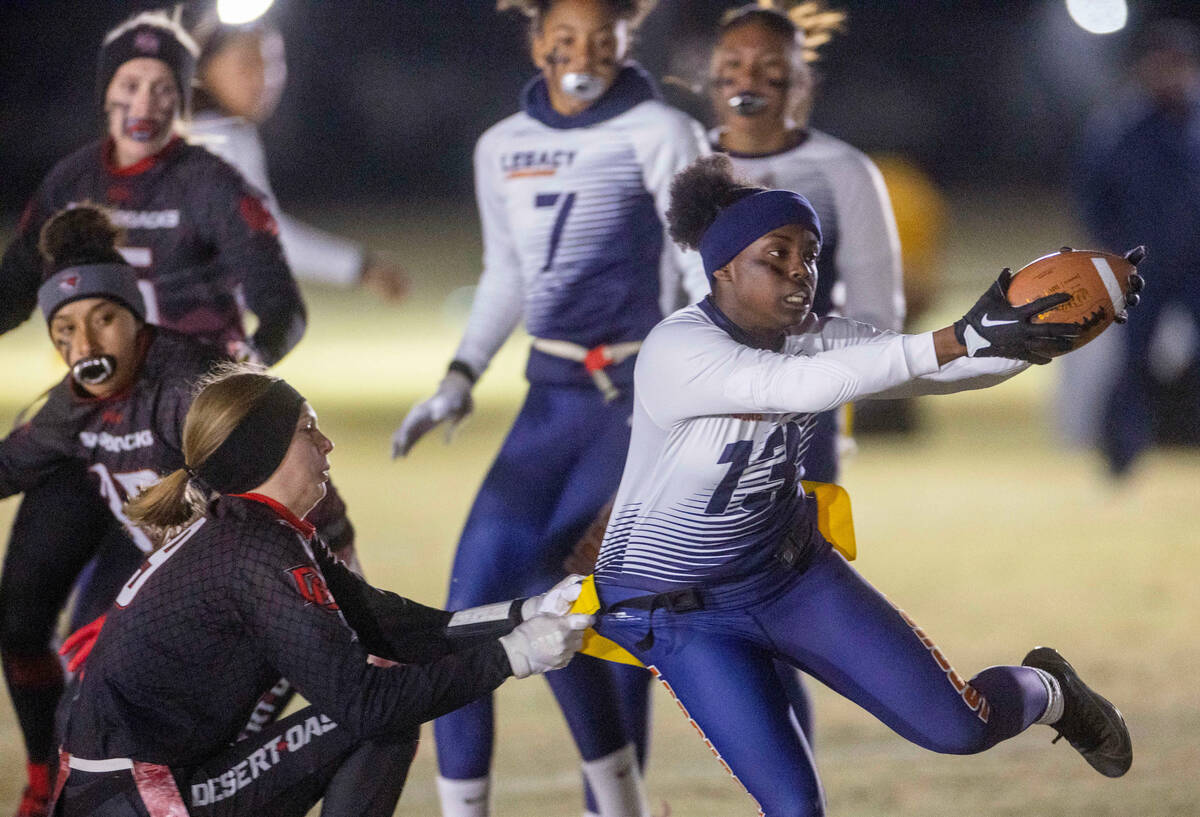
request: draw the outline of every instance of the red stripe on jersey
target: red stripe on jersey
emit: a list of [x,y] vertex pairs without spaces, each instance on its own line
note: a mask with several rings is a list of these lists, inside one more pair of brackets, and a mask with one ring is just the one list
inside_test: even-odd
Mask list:
[[310,538],[315,532],[315,527],[310,523],[296,516],[291,510],[271,497],[262,494],[250,492],[251,493],[236,494],[230,495],[236,497],[254,501],[267,506],[298,532],[306,538]]
[[111,175],[119,177],[136,176],[150,169],[156,165],[164,158],[184,144],[183,140],[178,136],[173,136],[160,151],[133,164],[122,168],[116,167],[113,161],[114,151],[114,144],[111,137],[105,141],[102,150],[102,161],[107,172]]

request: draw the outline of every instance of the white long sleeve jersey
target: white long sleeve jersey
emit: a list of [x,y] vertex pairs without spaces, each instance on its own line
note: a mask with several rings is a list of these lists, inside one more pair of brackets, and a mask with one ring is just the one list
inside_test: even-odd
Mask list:
[[[502,120],[479,139],[474,156],[475,182],[484,242],[483,270],[463,339],[455,356],[480,374],[522,317],[531,336],[568,341],[589,348],[604,343],[641,340],[658,321],[682,304],[681,287],[694,302],[709,292],[698,253],[681,251],[665,234],[671,177],[708,150],[702,129],[691,118],[649,97],[604,120],[577,127],[552,127],[526,110]],[[528,370],[529,380],[589,382],[581,365],[537,358],[535,351]]]
[[818,314],[837,314],[884,329],[901,330],[905,315],[900,244],[890,200],[880,172],[866,155],[847,143],[821,131],[810,129],[804,141],[794,148],[764,156],[729,155],[739,175],[759,185],[796,191],[807,197],[816,209],[822,228],[822,249],[818,264],[819,278],[815,309]]
[[264,149],[256,126],[247,120],[208,111],[197,114],[189,124],[188,141],[205,147],[239,170],[245,179],[263,195],[267,206],[279,226],[279,238],[292,273],[297,279],[344,287],[356,285],[361,278],[366,255],[362,245],[329,233],[294,218],[282,211],[270,185]]
[[797,482],[814,415],[854,400],[951,392],[993,385],[1024,369],[1029,364],[998,358],[962,358],[938,367],[931,333],[904,336],[839,317],[810,318],[775,351],[750,347],[736,327],[708,300],[680,310],[658,325],[646,339],[636,365],[632,437],[625,468],[595,572],[601,582],[658,591],[750,575],[772,557],[785,534],[812,512]]

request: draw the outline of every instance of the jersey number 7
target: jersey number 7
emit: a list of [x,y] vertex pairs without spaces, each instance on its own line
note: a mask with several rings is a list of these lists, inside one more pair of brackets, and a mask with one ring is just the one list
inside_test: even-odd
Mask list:
[[[552,229],[546,259],[540,272],[545,273],[551,269],[567,218],[573,206],[576,194],[572,192],[567,194],[555,193],[539,193],[535,195],[535,207],[540,208],[559,206]],[[561,205],[558,204],[561,197]]]

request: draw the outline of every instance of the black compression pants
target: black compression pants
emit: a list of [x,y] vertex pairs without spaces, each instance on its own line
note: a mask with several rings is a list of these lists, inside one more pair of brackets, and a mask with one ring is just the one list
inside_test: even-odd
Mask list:
[[48,763],[55,754],[53,731],[54,710],[62,690],[63,680],[61,665],[52,645],[57,620],[79,576],[95,557],[96,564],[76,606],[75,624],[85,623],[106,610],[122,584],[144,557],[115,519],[91,483],[82,463],[71,461],[24,495],[13,524],[0,575],[0,661],[31,761]]
[[181,802],[193,817],[302,817],[322,798],[322,817],[389,817],[393,814],[417,746],[417,726],[407,735],[362,741],[309,706],[277,722],[259,734],[236,743],[218,755],[196,767],[172,768],[166,785],[139,787],[133,772],[127,770],[101,773],[70,771],[55,813],[59,817],[161,817],[170,802]]

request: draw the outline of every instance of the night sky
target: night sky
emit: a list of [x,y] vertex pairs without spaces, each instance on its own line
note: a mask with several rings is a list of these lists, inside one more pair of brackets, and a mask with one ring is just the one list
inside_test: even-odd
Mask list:
[[[859,2],[839,3],[850,14],[848,30],[826,48],[821,66],[824,81],[812,123],[868,151],[899,151],[914,159],[943,184],[1039,185],[1064,174],[1074,142],[1088,109],[1118,88],[1129,32],[1142,20],[1171,15],[1200,20],[1200,2],[1132,0],[1130,27],[1105,37],[1088,34],[1071,23],[1062,0]],[[534,71],[526,58],[524,21],[513,13],[498,15],[488,1],[277,0],[271,16],[285,35],[290,80],[280,109],[263,129],[276,192],[287,202],[469,195],[471,146],[484,129],[517,109],[517,92]],[[94,85],[97,47],[105,31],[130,14],[159,4],[107,0],[35,2],[0,2],[0,214],[15,214],[53,163],[101,132]],[[697,81],[717,16],[734,3],[711,0],[662,0],[640,32],[633,54],[657,76],[679,72]]]

